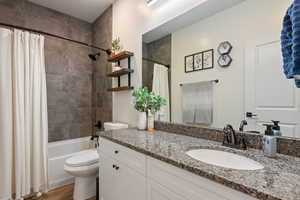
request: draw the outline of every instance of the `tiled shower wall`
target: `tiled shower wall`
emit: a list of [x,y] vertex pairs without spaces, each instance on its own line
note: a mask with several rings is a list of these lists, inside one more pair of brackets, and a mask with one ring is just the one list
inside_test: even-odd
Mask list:
[[[167,36],[151,42],[149,43],[143,43],[143,57],[144,57],[166,64],[171,65],[172,40],[172,36],[171,35],[167,35]],[[154,63],[146,61],[143,61],[143,72],[142,70],[143,76],[143,86],[145,86],[152,90]],[[169,77],[170,75],[172,66],[169,71]]]
[[[92,134],[94,122],[93,118],[97,105],[93,105],[93,70],[94,65],[87,55],[94,51],[87,47],[51,37],[45,37],[45,53],[47,80],[48,108],[49,134],[49,142],[88,136]],[[31,3],[26,0],[0,0],[0,21],[2,22],[34,29],[40,30],[86,43],[91,43],[98,40],[97,37],[101,38],[100,41],[110,41],[106,42],[98,43],[101,47],[108,48],[112,37],[107,35],[101,35],[103,30],[96,35],[93,35],[93,25],[75,18]],[[101,112],[107,112],[110,114],[102,114],[98,116],[94,120],[101,120],[110,115],[112,111],[105,102],[106,109]],[[111,100],[109,93],[102,92],[99,96],[98,102],[104,102]],[[102,66],[99,62],[99,75],[103,78],[102,82],[97,83],[97,88],[99,84],[103,84],[110,81],[106,81],[104,75],[100,68]],[[101,30],[101,24],[96,27]],[[96,20],[101,22],[101,19]]]
[[[112,68],[111,63],[107,62],[107,56],[105,52],[101,52],[101,54],[97,61],[93,63],[94,68],[93,79],[93,106],[94,114],[93,118],[95,122],[99,121],[103,122],[108,121],[112,121],[112,94],[109,92],[107,92],[107,89],[112,87],[112,83],[111,79],[106,77],[107,73],[111,72]],[[101,47],[111,48],[112,34],[112,7],[109,7],[102,15],[98,17],[93,24],[93,45]]]

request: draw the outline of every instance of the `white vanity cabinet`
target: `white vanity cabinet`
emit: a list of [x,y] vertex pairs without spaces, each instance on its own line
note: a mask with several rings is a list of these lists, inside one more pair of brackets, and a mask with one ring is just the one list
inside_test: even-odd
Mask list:
[[99,154],[100,152],[100,195],[102,196],[102,200],[256,200],[255,198],[215,182],[166,163],[107,140],[101,138]]
[[[129,167],[111,158],[105,158],[100,161],[104,164],[100,167],[100,184],[101,190],[102,200],[126,200],[124,199],[133,200],[140,200],[145,199],[146,189],[146,178],[142,175]],[[101,169],[103,165],[103,171]]]
[[102,139],[100,145],[99,153],[100,157],[99,182],[99,187],[101,200],[142,200],[146,199],[146,156],[129,149],[106,140]]
[[148,180],[147,191],[147,200],[185,200],[184,196],[178,195],[180,194],[175,193],[167,188],[161,185],[154,181],[150,180],[149,182]]

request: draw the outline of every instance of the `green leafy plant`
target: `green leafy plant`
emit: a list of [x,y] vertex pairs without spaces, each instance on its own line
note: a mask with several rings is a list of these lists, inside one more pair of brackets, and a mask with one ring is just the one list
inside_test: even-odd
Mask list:
[[159,112],[162,106],[166,105],[166,99],[165,99],[160,96],[158,96],[153,93],[151,93],[150,96],[149,106],[149,110],[153,113]]
[[133,90],[132,96],[135,97],[134,102],[134,106],[137,111],[142,112],[146,112],[150,111],[153,113],[158,112],[161,108],[162,106],[166,105],[166,100],[160,96],[155,95],[153,92],[149,92],[148,88],[146,87],[142,88],[138,88]]
[[147,87],[143,88],[138,88],[133,90],[132,96],[135,97],[134,102],[134,106],[137,111],[142,112],[147,112],[148,110],[149,104],[150,94]]
[[115,39],[112,41],[112,51],[116,52],[121,50],[121,46],[120,42],[121,42],[119,37]]

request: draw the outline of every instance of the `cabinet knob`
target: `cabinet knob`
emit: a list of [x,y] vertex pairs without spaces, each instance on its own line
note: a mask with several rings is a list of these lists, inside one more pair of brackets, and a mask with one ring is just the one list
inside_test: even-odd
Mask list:
[[111,166],[114,168],[116,168],[116,165]]
[[114,168],[117,170],[119,170],[119,167],[117,166]]
[[117,154],[120,152],[117,150],[116,149],[114,153]]

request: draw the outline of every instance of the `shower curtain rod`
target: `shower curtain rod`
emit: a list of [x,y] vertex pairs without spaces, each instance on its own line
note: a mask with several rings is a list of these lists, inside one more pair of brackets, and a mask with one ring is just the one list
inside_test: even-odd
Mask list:
[[146,61],[153,62],[151,63],[156,63],[164,66],[168,68],[169,70],[170,66],[170,65],[165,64],[151,59],[145,58],[143,57],[142,59]]
[[110,49],[106,49],[92,45],[82,42],[71,39],[57,35],[49,33],[42,31],[37,30],[28,28],[15,25],[5,23],[1,22],[0,21],[0,26],[3,26],[18,29],[24,30],[30,32],[39,34],[43,35],[57,38],[71,42],[75,43],[92,48],[100,50],[105,52],[109,55],[111,54],[111,50]]

